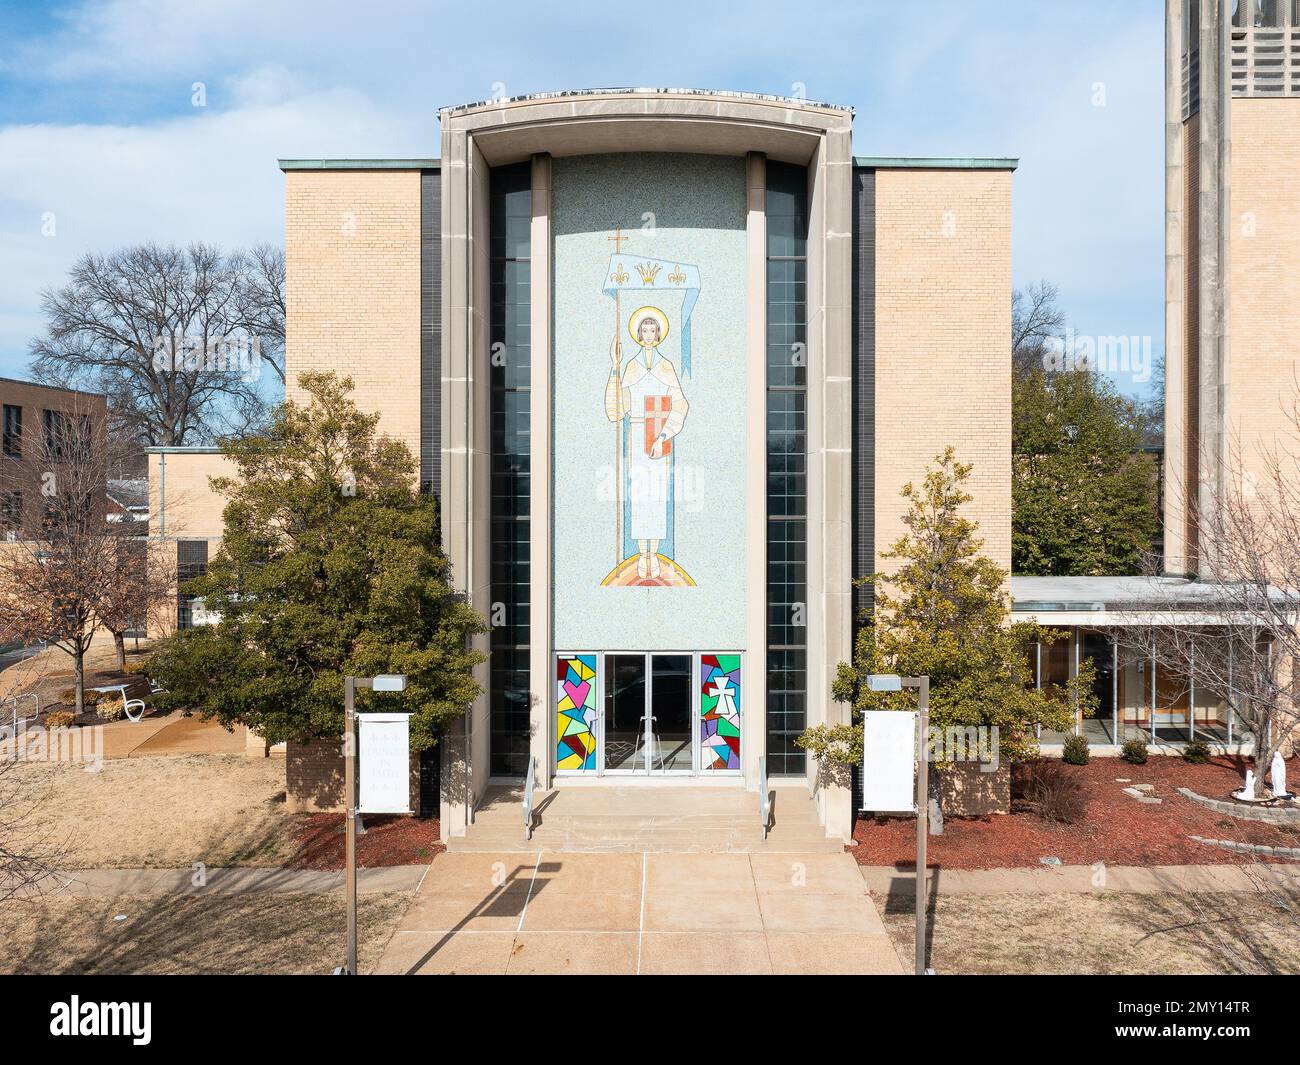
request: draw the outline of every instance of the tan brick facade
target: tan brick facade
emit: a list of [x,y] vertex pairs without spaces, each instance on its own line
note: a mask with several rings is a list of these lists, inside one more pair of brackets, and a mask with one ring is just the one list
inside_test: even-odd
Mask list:
[[416,170],[295,171],[286,171],[286,366],[289,398],[298,398],[297,375],[305,370],[329,369],[354,378],[354,399],[362,410],[381,413],[380,430],[405,443],[418,460],[420,451],[420,171]]
[[1011,171],[881,170],[876,175],[876,558],[903,534],[901,490],[908,481],[920,483],[927,465],[950,444],[960,461],[973,464],[968,515],[978,522],[988,556],[1009,571],[1011,560]]
[[210,478],[234,475],[234,466],[223,454],[204,450],[149,454],[150,535],[184,539],[220,539],[223,532],[223,513],[227,500],[211,488]]
[[1300,101],[1290,99],[1242,98],[1232,101],[1232,137],[1229,320],[1230,337],[1228,413],[1232,431],[1239,435],[1247,468],[1259,469],[1261,448],[1282,444],[1289,451],[1295,451],[1294,427],[1288,417],[1297,400],[1297,375],[1300,371]]

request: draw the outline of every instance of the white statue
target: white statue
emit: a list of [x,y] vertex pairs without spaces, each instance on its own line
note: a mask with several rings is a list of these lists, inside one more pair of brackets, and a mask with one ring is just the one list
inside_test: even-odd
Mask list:
[[1250,800],[1254,800],[1254,787],[1255,775],[1253,770],[1247,768],[1245,776],[1245,783],[1243,789],[1235,794],[1235,797]]
[[1279,798],[1288,795],[1286,783],[1286,763],[1280,751],[1276,751],[1271,761],[1270,772],[1272,784],[1272,792],[1275,798]]

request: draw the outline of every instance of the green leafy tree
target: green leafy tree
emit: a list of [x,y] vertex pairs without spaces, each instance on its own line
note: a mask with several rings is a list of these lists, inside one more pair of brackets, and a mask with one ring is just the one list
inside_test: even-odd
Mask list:
[[150,668],[169,690],[166,704],[191,708],[228,726],[246,724],[270,742],[340,736],[343,726],[344,676],[406,673],[409,685],[402,695],[360,694],[369,708],[412,712],[412,748],[428,748],[437,730],[463,713],[480,691],[471,671],[484,657],[471,649],[471,637],[486,630],[481,620],[448,586],[449,564],[439,546],[434,500],[414,490],[415,464],[406,446],[377,434],[378,416],[361,413],[350,398],[351,379],[307,372],[298,378],[307,401],[283,403],[265,433],[225,443],[238,476],[213,479],[213,488],[226,496],[224,540],[206,575],[185,585],[221,617],[217,625],[184,631],[162,643]]
[[1120,395],[1107,379],[1083,369],[1051,373],[1035,370],[1013,379],[1013,571],[1019,574],[1089,576],[1121,575],[1139,573],[1158,532],[1157,473],[1154,457],[1142,452],[1144,419],[1134,405]]
[[[1091,662],[1066,686],[1034,690],[1030,661],[1034,642],[1053,643],[1067,634],[1026,622],[1010,623],[1005,583],[1008,573],[982,554],[977,524],[959,512],[972,498],[963,488],[971,472],[950,447],[930,466],[920,487],[909,483],[901,492],[909,507],[904,519],[907,531],[882,558],[897,565],[865,579],[874,587],[874,606],[859,631],[852,664],[840,663],[833,691],[835,699],[853,703],[855,719],[863,710],[914,709],[914,692],[882,693],[869,691],[865,679],[874,673],[930,677],[930,727],[998,727],[1000,755],[1018,762],[1037,753],[1034,725],[1061,732],[1073,728],[1075,704],[1087,715],[1096,712]],[[854,764],[862,758],[862,735],[858,725],[810,727],[799,740],[799,745],[834,763]]]

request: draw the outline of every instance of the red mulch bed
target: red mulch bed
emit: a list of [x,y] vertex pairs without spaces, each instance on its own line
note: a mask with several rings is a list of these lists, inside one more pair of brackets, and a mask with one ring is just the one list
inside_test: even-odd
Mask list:
[[[426,863],[445,848],[439,842],[439,822],[436,818],[426,819],[397,816],[367,816],[362,818],[366,832],[357,835],[357,862],[359,868],[373,868]],[[319,870],[339,870],[345,866],[345,821],[342,813],[320,813],[303,817],[298,828],[298,850],[288,865],[293,868]]]
[[[945,818],[943,835],[929,837],[927,866],[967,869],[1039,867],[1041,857],[1057,857],[1066,865],[1112,864],[1137,866],[1241,863],[1242,854],[1192,841],[1190,835],[1248,843],[1300,847],[1300,831],[1221,816],[1177,793],[1177,787],[1186,787],[1208,798],[1225,798],[1241,785],[1248,763],[1223,756],[1203,765],[1190,765],[1180,757],[1152,756],[1146,765],[1133,766],[1117,758],[1093,758],[1087,766],[1061,766],[1082,783],[1089,802],[1082,822],[1071,825],[1050,823],[1013,800],[1013,814],[966,819]],[[861,865],[915,867],[915,820],[898,818],[860,818],[855,827],[852,853]],[[1154,784],[1153,796],[1163,799],[1161,804],[1143,804],[1122,792],[1129,784],[1118,783],[1115,778],[1129,778],[1131,784]],[[1291,760],[1287,779],[1300,779],[1300,759]]]

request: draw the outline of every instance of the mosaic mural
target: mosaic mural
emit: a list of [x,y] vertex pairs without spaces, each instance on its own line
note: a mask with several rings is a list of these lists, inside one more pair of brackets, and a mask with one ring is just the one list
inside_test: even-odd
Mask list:
[[[699,297],[701,282],[697,266],[616,253],[611,257],[603,291],[614,300],[615,332],[610,347],[611,368],[604,395],[605,416],[619,428],[615,566],[601,583],[605,586],[690,587],[695,583],[676,559],[675,516],[677,445],[690,407],[681,381],[691,373],[691,313]],[[640,305],[642,300],[654,299],[661,290],[681,292],[679,360],[682,374],[660,348],[674,329],[668,313],[653,304]],[[619,247],[626,238],[618,227],[610,238]],[[630,357],[625,352],[623,328],[632,340]]]
[[553,643],[559,647],[672,651],[688,648],[740,646],[746,641],[746,466],[749,455],[763,456],[763,435],[748,422],[746,169],[743,157],[634,152],[556,158],[553,163],[552,232],[551,442]]
[[556,662],[557,698],[557,736],[556,769],[561,770],[593,770],[597,769],[596,752],[597,694],[596,689],[596,655],[579,655],[571,657],[558,657]]
[[740,770],[741,660],[738,654],[702,654],[700,662],[700,685],[701,768],[705,770]]

